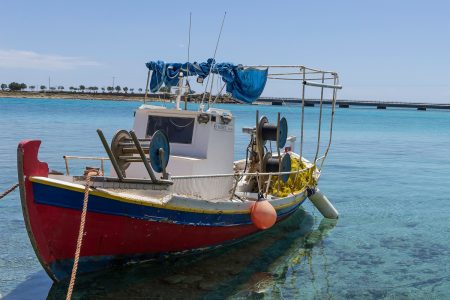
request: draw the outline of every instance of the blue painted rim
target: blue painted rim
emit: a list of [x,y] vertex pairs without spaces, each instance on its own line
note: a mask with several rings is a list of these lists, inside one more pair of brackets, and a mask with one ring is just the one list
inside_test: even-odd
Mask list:
[[280,120],[279,133],[279,139],[278,144],[280,148],[283,148],[285,145],[287,140],[288,130],[288,126],[287,121],[283,116]]
[[[161,173],[167,165],[169,161],[170,155],[170,146],[169,141],[165,133],[159,130],[157,130],[153,135],[151,141],[149,150],[149,154],[150,162],[152,167],[156,172]],[[164,156],[165,164],[163,167],[159,154],[159,150],[161,147],[164,151]]]
[[[289,154],[287,152],[283,157],[281,163],[281,172],[287,172],[291,171],[291,159]],[[282,175],[281,176],[281,180],[285,183],[287,182],[290,176],[290,174],[284,174]]]

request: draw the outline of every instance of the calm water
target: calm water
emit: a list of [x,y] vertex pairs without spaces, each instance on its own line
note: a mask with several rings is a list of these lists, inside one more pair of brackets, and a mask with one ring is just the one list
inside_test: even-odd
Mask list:
[[[450,292],[450,111],[385,110],[351,108],[337,109],[333,144],[319,186],[340,211],[341,216],[337,223],[323,220],[318,212],[308,203],[290,221],[268,231],[236,248],[222,249],[203,256],[125,268],[79,278],[74,298],[88,299],[93,298],[170,298],[293,299],[449,299]],[[16,181],[16,146],[21,139],[42,139],[40,159],[48,162],[51,169],[64,170],[63,154],[105,156],[94,129],[102,128],[109,139],[117,129],[131,128],[133,111],[139,103],[100,101],[0,99],[0,193]],[[41,268],[30,245],[23,221],[18,191],[0,201],[0,294],[6,299],[64,299],[66,289],[65,285],[53,285]],[[239,128],[254,125],[254,113],[257,108],[274,120],[278,110],[289,120],[290,134],[299,135],[299,107],[261,107],[238,105],[221,105],[233,112],[237,120],[235,157],[242,158],[248,138]],[[307,157],[311,158],[315,145],[318,108],[307,108],[306,119]],[[74,169],[81,169],[81,165],[74,164]]]

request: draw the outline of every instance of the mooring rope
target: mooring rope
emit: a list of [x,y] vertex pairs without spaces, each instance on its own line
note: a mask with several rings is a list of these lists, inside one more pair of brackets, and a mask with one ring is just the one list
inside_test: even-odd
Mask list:
[[19,185],[19,183],[15,183],[15,184],[1,194],[0,195],[0,200],[6,196],[10,193],[14,191]]
[[91,183],[91,176],[98,175],[98,171],[88,170],[86,175],[86,179],[84,195],[83,205],[80,225],[77,242],[73,266],[68,289],[66,300],[70,300],[71,298],[75,282],[76,276],[82,244],[84,235],[84,230],[86,219],[88,203],[90,183]]

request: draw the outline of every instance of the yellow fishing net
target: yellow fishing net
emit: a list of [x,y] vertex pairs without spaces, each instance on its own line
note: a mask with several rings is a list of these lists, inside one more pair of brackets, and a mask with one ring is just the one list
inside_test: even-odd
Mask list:
[[[272,176],[271,183],[268,192],[272,195],[279,197],[285,197],[291,194],[299,192],[305,189],[303,188],[316,186],[317,182],[313,174],[316,166],[311,166],[308,170],[295,174],[290,174],[288,181],[285,184],[281,179],[279,180],[278,176]],[[304,169],[307,167],[304,162],[299,163],[299,159],[295,158],[291,156],[291,171],[296,171],[300,169]]]

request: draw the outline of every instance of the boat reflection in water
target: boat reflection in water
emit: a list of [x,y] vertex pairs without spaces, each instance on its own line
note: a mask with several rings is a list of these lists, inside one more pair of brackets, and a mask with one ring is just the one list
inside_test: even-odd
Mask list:
[[[147,299],[191,299],[204,298],[211,299],[231,297],[235,298],[259,296],[275,296],[281,294],[276,283],[283,283],[287,278],[289,270],[295,265],[304,262],[312,263],[311,251],[315,246],[319,245],[330,230],[334,228],[336,221],[324,218],[315,229],[315,217],[300,209],[289,219],[235,246],[229,246],[199,255],[174,258],[150,263],[129,266],[91,274],[79,275],[76,282],[73,298],[88,298],[127,299],[132,298]],[[54,283],[48,294],[48,299],[64,299],[67,292],[67,282]]]

